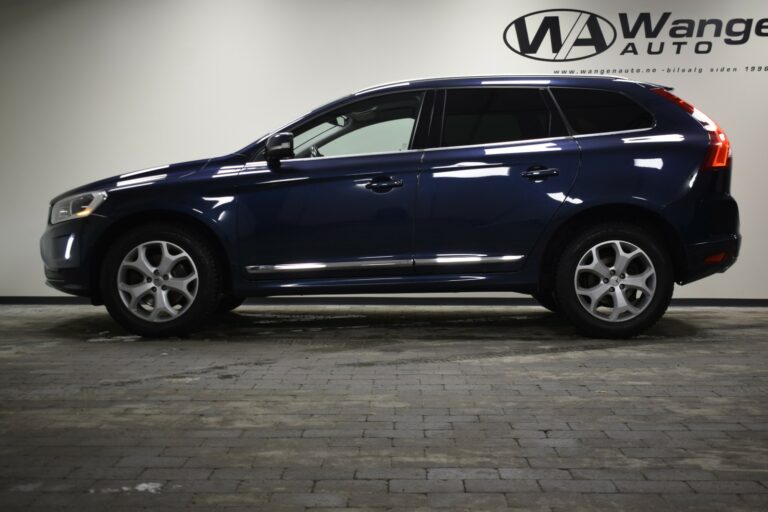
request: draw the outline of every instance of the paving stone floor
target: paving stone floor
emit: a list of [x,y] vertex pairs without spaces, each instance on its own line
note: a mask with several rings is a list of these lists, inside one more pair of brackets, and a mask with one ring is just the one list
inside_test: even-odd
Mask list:
[[142,340],[120,331],[101,308],[86,306],[0,306],[0,510],[217,511],[392,510],[541,511],[622,510],[653,511],[768,510],[768,310],[757,308],[674,308],[646,335],[626,342],[578,338],[564,321],[540,308],[491,306],[396,306],[260,305],[242,307],[188,340]]

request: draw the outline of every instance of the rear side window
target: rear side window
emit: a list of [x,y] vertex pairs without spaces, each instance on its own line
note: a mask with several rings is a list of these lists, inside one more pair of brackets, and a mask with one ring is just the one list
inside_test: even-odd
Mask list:
[[610,91],[586,89],[554,88],[552,91],[566,118],[576,134],[587,134],[633,130],[653,127],[654,118],[648,111],[625,95],[620,93]]
[[[564,134],[562,133],[551,134],[553,123],[560,123],[559,118],[553,120],[549,110],[538,89],[502,88],[474,88],[470,89],[447,89],[442,140],[441,145],[445,147],[471,145],[542,138]],[[559,133],[562,128],[555,128]]]

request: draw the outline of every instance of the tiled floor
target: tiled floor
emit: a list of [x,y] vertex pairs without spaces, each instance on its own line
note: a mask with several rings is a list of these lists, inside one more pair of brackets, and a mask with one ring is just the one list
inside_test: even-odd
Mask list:
[[191,339],[145,341],[119,331],[102,309],[85,306],[0,306],[0,511],[85,510],[340,510],[635,510],[639,511],[768,510],[768,312],[764,309],[675,308],[647,335],[627,342],[577,338],[565,322],[540,308],[485,306],[246,306]]

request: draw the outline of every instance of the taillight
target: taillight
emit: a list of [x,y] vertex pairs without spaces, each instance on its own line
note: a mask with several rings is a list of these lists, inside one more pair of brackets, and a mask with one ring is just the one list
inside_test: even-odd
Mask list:
[[709,131],[710,138],[709,151],[706,159],[703,165],[703,169],[714,169],[728,167],[731,154],[729,139],[722,129],[715,123],[715,131]]
[[705,159],[702,163],[702,169],[708,170],[713,168],[713,170],[728,167],[731,155],[731,149],[728,137],[715,121],[694,106],[663,88],[653,88],[651,91],[675,103],[687,112],[698,121],[699,121],[709,134],[709,148]]

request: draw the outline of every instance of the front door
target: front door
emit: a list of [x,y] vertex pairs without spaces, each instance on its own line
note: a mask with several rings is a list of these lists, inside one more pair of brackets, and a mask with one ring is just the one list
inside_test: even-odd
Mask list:
[[240,259],[248,276],[253,279],[320,278],[340,276],[385,275],[412,271],[414,215],[418,174],[422,152],[410,149],[423,96],[420,91],[382,96],[355,102],[293,128],[296,158],[281,161],[279,168],[256,163],[251,166],[252,174],[242,176],[238,198],[238,226],[240,242]]

